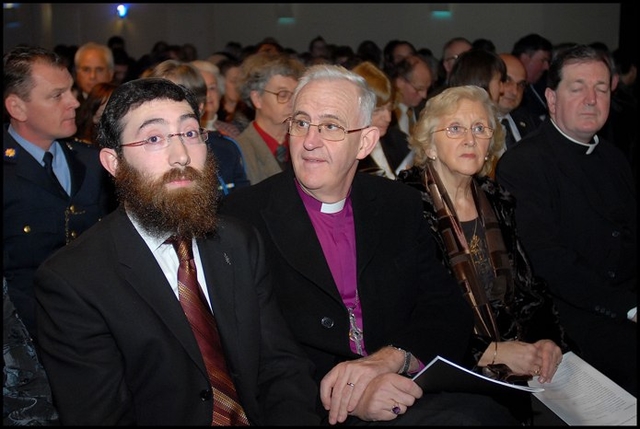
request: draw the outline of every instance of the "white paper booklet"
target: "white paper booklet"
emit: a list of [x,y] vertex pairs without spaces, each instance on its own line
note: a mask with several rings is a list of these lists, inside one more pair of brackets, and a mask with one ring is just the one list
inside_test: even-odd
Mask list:
[[536,378],[529,382],[530,387],[544,387],[544,391],[533,394],[537,398],[570,426],[585,425],[610,426],[637,426],[637,402],[636,398],[589,364],[572,352],[566,352],[551,383],[540,384]]

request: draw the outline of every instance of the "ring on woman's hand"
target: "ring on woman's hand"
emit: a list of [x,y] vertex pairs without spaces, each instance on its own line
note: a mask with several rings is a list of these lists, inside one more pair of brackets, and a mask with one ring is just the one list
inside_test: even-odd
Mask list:
[[353,388],[355,387],[355,384],[350,382],[348,382],[347,385]]
[[401,413],[401,409],[398,403],[396,402],[392,408],[391,410],[395,415],[399,415]]
[[534,375],[539,375],[540,373],[540,368],[538,365],[534,372]]

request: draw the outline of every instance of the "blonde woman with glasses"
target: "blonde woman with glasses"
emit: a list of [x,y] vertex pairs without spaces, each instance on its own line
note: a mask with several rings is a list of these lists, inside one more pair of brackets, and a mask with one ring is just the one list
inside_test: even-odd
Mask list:
[[[470,342],[468,366],[487,376],[505,381],[524,383],[533,377],[543,384],[551,381],[567,347],[555,308],[551,303],[544,281],[534,275],[515,228],[513,198],[486,175],[492,163],[504,144],[504,133],[497,120],[495,106],[485,89],[468,85],[449,88],[427,102],[409,142],[416,151],[414,168],[400,172],[399,180],[421,191],[425,217],[439,248],[440,259],[457,280],[461,292],[473,310],[475,323],[474,334]],[[532,421],[530,395],[515,392],[503,400],[517,419],[524,423]]]

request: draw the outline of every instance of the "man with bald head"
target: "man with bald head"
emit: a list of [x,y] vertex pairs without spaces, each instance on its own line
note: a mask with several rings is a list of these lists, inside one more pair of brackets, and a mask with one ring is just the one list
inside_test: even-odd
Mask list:
[[468,50],[472,49],[472,42],[466,38],[460,36],[451,38],[443,45],[442,56],[440,60],[442,70],[445,71],[443,75],[440,71],[438,76],[434,77],[434,84],[428,95],[427,100],[437,95],[448,87],[448,83],[452,68],[460,55]]
[[88,42],[80,46],[74,57],[75,75],[74,89],[77,99],[81,102],[85,100],[88,94],[95,85],[99,83],[112,81],[114,73],[114,58],[111,49],[106,45],[100,44],[93,42]]
[[522,62],[514,55],[507,53],[498,54],[506,65],[507,73],[507,78],[503,85],[503,90],[499,98],[498,105],[498,112],[501,122],[505,126],[506,136],[506,149],[510,148],[524,136],[536,128],[535,122],[526,108],[518,109],[521,104],[524,92],[527,85],[527,72]]
[[396,107],[392,121],[392,126],[397,126],[406,134],[410,134],[413,126],[417,121],[423,101],[427,98],[427,93],[432,84],[433,78],[430,67],[426,61],[417,55],[413,55],[403,59],[397,63],[391,73],[390,77],[396,91]]
[[455,37],[444,43],[441,61],[446,74],[446,80],[448,81],[453,66],[459,56],[472,48],[472,43],[467,39],[463,37]]

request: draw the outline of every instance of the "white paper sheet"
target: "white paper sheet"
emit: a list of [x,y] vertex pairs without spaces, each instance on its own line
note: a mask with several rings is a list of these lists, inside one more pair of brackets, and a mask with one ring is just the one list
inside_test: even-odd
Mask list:
[[637,402],[636,398],[599,371],[572,352],[567,352],[564,357],[551,383],[540,384],[535,378],[527,384],[531,387],[543,387],[545,391],[533,393],[537,398],[570,426],[585,425],[592,425],[603,426],[608,425],[637,426]]

